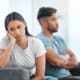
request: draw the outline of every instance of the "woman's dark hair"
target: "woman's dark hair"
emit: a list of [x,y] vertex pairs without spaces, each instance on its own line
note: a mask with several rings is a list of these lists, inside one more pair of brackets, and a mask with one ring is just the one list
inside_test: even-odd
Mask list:
[[16,12],[11,12],[13,13],[8,14],[5,19],[5,29],[8,30],[8,25],[10,21],[14,20],[18,20],[23,22],[24,24],[25,22],[25,34],[29,36],[31,36],[31,34],[29,34],[27,27],[26,21],[24,19],[21,15],[22,14],[20,14]]

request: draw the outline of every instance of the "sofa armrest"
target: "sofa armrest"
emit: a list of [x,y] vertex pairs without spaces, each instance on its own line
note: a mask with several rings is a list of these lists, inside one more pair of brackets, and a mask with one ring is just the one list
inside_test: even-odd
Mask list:
[[29,80],[29,76],[30,78],[29,74],[29,70],[24,69],[20,68],[16,68],[10,67],[8,68],[0,68],[0,80]]

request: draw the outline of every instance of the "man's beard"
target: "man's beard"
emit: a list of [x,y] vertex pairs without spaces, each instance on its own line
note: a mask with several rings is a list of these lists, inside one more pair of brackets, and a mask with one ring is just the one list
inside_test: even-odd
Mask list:
[[51,33],[57,32],[58,30],[58,24],[57,26],[56,24],[57,28],[55,28],[51,27],[48,23],[48,27],[47,30]]

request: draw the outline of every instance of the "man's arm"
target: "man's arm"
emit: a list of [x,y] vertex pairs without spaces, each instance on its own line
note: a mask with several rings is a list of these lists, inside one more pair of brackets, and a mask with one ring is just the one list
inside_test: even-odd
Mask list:
[[66,64],[67,64],[69,59],[69,55],[65,54],[67,55],[60,55],[56,53],[53,49],[49,48],[48,47],[46,57],[47,63],[53,66],[62,67]]
[[64,67],[64,68],[71,69],[77,67],[78,63],[74,54],[71,50],[68,49],[66,52],[70,57],[69,61],[68,62]]

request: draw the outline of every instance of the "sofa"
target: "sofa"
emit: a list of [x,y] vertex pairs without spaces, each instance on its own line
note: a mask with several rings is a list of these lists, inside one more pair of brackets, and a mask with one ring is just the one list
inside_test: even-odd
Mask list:
[[0,80],[30,80],[29,77],[30,77],[29,72],[29,70],[21,68],[11,67],[7,68],[0,68]]

